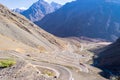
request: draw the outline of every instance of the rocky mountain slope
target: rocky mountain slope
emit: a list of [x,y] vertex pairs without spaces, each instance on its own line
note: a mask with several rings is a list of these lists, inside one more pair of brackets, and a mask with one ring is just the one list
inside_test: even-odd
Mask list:
[[[0,9],[0,26],[1,24],[0,31],[0,38],[1,36],[0,40],[1,44],[2,44],[4,45],[0,45],[0,49],[4,49],[8,47],[10,48],[8,49],[17,50],[27,48],[26,46],[27,46],[32,49],[29,50],[35,49],[33,48],[37,48],[40,51],[46,51],[53,50],[57,47],[59,47],[63,48],[64,44],[64,42],[63,41],[58,39],[52,35],[46,32],[39,28],[31,22],[27,20],[27,19],[22,16],[18,14],[13,13],[8,10],[3,6],[1,4]],[[14,44],[11,44],[12,43]]]
[[55,11],[56,10],[61,7],[61,5],[56,3],[55,2],[50,4],[43,0],[40,0],[36,2],[31,6],[29,6],[31,7],[21,13],[23,15],[30,20],[34,22],[35,21],[41,20],[44,16]]
[[64,37],[76,36],[77,37],[83,36],[91,38],[99,38],[104,39],[109,41],[113,41],[117,39],[120,35],[120,16],[120,6],[119,1],[113,0],[77,0],[70,3],[68,3],[58,10],[56,12],[49,14],[44,18],[40,21],[34,22],[39,26],[40,26],[45,30],[57,36]]

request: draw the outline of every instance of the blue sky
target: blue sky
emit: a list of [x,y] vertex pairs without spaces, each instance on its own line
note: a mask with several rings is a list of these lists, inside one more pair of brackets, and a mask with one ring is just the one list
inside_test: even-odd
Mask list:
[[[0,0],[0,3],[3,4],[9,8],[27,8],[35,2],[39,0]],[[69,2],[73,0],[46,0],[44,1],[51,2],[52,1],[57,2],[61,4],[66,4],[64,3]]]

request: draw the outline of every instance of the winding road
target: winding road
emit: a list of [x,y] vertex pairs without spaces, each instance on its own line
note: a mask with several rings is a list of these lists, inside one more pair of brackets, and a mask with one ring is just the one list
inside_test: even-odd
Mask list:
[[31,60],[29,58],[25,56],[14,52],[15,53],[10,53],[10,54],[22,59],[28,63],[32,64],[33,66],[37,66],[43,68],[49,69],[55,72],[57,77],[57,79],[62,80],[74,80],[74,77],[73,79],[72,74],[70,70],[63,66],[55,64],[48,63],[42,62],[38,61],[40,62]]

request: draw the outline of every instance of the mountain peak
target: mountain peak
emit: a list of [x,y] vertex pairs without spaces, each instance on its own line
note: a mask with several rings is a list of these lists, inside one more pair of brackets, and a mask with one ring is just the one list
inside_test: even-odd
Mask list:
[[59,3],[52,1],[51,4],[59,4]]
[[21,13],[23,15],[27,18],[34,22],[40,20],[46,15],[53,12],[62,6],[56,3],[53,4],[55,5],[50,4],[47,2],[43,0],[40,0],[36,2],[31,6],[30,7],[30,8],[26,10]]
[[48,3],[44,0],[39,0],[35,3],[39,3],[43,2]]
[[54,2],[51,2],[51,4],[53,7],[55,11],[61,7],[62,5],[58,3]]
[[38,0],[41,1],[45,1],[43,0]]

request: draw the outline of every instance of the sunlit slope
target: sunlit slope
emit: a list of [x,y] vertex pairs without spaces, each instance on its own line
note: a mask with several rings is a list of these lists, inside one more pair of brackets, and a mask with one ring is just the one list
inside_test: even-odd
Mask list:
[[0,41],[2,44],[1,46],[0,44],[0,49],[5,49],[5,47],[8,51],[10,49],[14,50],[18,49],[23,50],[32,50],[33,48],[33,52],[35,50],[39,52],[45,52],[52,51],[58,49],[64,49],[65,45],[65,44],[66,43],[61,40],[55,37],[39,28],[31,22],[27,20],[27,19],[20,15],[15,13],[13,13],[10,11],[5,7],[1,5],[0,6]]

